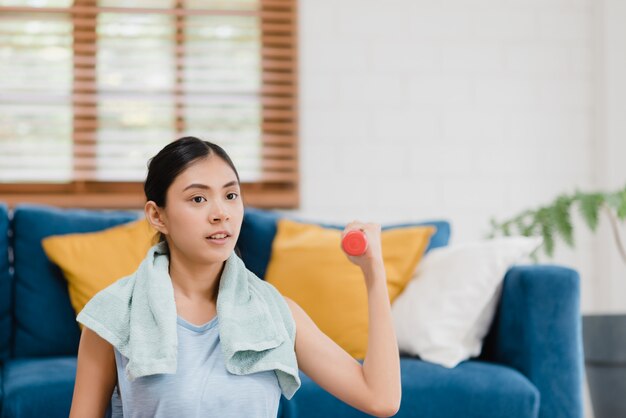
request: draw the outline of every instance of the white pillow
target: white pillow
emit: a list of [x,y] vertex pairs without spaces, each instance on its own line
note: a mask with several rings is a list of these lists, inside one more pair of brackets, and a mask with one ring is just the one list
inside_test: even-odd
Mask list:
[[403,291],[394,301],[391,308],[400,353],[418,356],[427,361],[451,368],[462,361],[480,354],[483,340],[492,322],[501,293],[503,278],[510,267],[526,258],[543,243],[543,239],[539,237],[511,236],[454,245],[434,249],[427,253],[418,265],[413,276]]

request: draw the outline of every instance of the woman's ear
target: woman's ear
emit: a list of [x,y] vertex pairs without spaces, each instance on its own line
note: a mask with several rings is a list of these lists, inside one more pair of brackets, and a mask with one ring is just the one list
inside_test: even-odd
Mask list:
[[154,201],[148,201],[145,205],[144,210],[146,218],[153,228],[160,232],[164,234],[168,233],[166,225],[166,217],[163,211],[158,206]]

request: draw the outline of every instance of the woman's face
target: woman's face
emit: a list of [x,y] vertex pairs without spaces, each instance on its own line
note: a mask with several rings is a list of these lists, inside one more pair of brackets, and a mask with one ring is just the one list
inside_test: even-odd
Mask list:
[[[239,235],[244,211],[240,188],[236,175],[229,165],[219,157],[212,155],[195,162],[178,175],[167,191],[166,206],[163,210],[170,250],[174,248],[190,261],[198,263],[212,263],[226,260],[233,251]],[[226,231],[228,237],[224,239],[208,238],[220,231]]]

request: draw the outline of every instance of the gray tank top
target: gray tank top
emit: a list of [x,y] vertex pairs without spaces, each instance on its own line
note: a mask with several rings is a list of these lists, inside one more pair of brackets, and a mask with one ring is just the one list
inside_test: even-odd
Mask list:
[[173,374],[160,374],[141,377],[131,382],[126,379],[125,370],[128,359],[115,350],[118,384],[114,392],[111,403],[112,418],[138,418],[142,417],[161,418],[171,417],[234,418],[244,417],[273,418],[277,416],[281,394],[281,390],[275,372],[270,370],[241,376],[232,374],[226,370],[220,346],[218,327],[218,316],[202,326],[196,326],[179,317],[177,321],[178,349],[178,359],[177,372]]

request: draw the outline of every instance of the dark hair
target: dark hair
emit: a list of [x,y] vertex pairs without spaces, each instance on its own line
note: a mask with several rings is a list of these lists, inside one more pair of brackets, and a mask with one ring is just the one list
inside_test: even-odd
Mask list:
[[[177,176],[190,165],[198,160],[214,155],[220,158],[230,166],[234,172],[238,181],[240,181],[238,173],[232,161],[224,149],[216,144],[206,141],[201,140],[195,137],[187,136],[178,139],[168,144],[153,157],[148,162],[148,171],[146,179],[144,183],[144,191],[147,201],[154,201],[156,205],[162,208],[166,208],[166,197],[167,191]],[[158,235],[158,242],[165,241],[165,236],[159,232]],[[236,252],[239,256],[239,249],[235,247]]]

